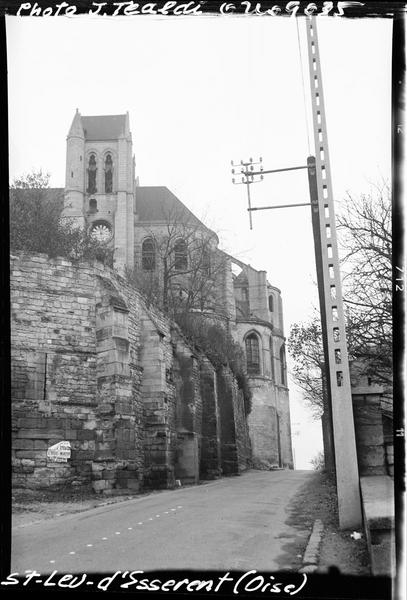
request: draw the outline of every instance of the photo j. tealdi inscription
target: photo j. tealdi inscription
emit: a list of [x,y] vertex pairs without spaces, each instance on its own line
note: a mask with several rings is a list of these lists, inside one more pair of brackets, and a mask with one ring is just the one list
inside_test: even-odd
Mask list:
[[[269,3],[253,2],[245,0],[239,2],[221,2],[214,11],[224,15],[242,14],[247,15],[281,16],[288,15],[293,17],[300,16],[346,16],[346,9],[365,5],[360,2],[344,1],[340,2],[324,1],[319,7],[313,2],[290,1],[269,6]],[[184,2],[168,1],[163,4],[152,2],[134,2],[130,0],[119,2],[90,2],[88,14],[92,16],[132,16],[141,14],[158,15],[202,15],[204,2]],[[22,2],[17,11],[17,16],[36,16],[40,17],[59,16],[73,16],[79,12],[77,6],[64,1],[47,7],[40,6],[37,2]]]

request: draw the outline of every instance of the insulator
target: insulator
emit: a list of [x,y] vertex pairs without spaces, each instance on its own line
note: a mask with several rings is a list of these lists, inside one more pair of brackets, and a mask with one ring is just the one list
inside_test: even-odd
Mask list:
[[263,166],[261,166],[260,169],[260,171],[263,171]]
[[263,174],[262,176],[261,174],[260,179],[263,180],[264,178]]
[[262,157],[260,157],[259,160],[260,163],[262,163]]
[[233,173],[231,174],[235,174],[235,170],[233,168],[231,172]]
[[232,183],[235,183],[235,179],[233,177],[232,179]]
[[243,165],[243,160],[242,161],[241,159],[240,164]]
[[253,165],[251,165],[250,168],[251,171],[255,170],[254,169]]
[[231,166],[234,166],[233,160],[231,160]]
[[243,176],[242,179],[242,183],[246,182],[245,181]]
[[251,164],[253,161],[253,159],[251,157],[250,160]]

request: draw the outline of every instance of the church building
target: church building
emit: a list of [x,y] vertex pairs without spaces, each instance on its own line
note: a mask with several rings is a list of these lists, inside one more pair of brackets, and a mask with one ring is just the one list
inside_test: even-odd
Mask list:
[[109,496],[149,488],[162,489],[240,473],[252,467],[266,469],[293,468],[281,291],[268,282],[266,274],[232,257],[219,248],[219,237],[203,223],[165,186],[139,186],[133,152],[129,115],[83,116],[77,110],[67,137],[66,188],[41,190],[59,206],[63,197],[62,218],[86,231],[113,256],[113,268],[103,262],[17,251],[11,255],[11,366],[13,486],[31,488],[91,489]]
[[[121,273],[133,268],[143,273],[160,270],[162,258],[157,250],[157,241],[166,235],[171,218],[176,219],[195,237],[202,235],[209,240],[210,253],[222,258],[224,267],[216,276],[217,298],[210,309],[212,316],[221,320],[244,350],[252,398],[252,409],[247,419],[254,463],[272,467],[293,468],[282,301],[280,290],[268,282],[265,271],[260,271],[222,252],[217,235],[210,231],[167,187],[139,186],[128,115],[83,116],[76,110],[67,138],[66,176],[64,209],[63,214],[89,230],[102,243],[114,247],[114,266]],[[188,260],[184,239],[174,241],[175,261],[182,265]],[[200,306],[207,313],[209,308]]]

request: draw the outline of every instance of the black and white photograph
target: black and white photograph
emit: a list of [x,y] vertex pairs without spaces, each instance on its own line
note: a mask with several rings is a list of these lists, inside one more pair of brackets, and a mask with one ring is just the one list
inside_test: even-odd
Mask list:
[[403,164],[398,153],[404,134],[400,96],[404,91],[404,71],[395,63],[404,50],[395,33],[403,29],[395,3],[383,3],[382,13],[369,14],[369,2],[216,2],[115,2],[68,2],[17,2],[4,11],[7,63],[9,234],[10,424],[3,425],[10,435],[10,555],[1,583],[9,591],[82,591],[266,597],[400,599],[405,597],[401,482],[404,478],[404,384],[401,380],[403,336],[404,259],[400,253],[403,224]]

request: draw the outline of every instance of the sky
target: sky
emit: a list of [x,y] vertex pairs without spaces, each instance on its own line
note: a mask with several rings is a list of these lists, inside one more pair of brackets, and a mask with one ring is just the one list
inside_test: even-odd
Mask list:
[[[282,291],[286,336],[294,322],[307,321],[318,303],[309,206],[253,213],[253,230],[249,229],[246,186],[232,184],[231,161],[263,158],[264,170],[304,165],[313,145],[304,18],[237,16],[147,17],[86,17],[30,18],[7,17],[10,178],[41,168],[51,174],[50,186],[64,187],[66,138],[76,107],[82,115],[129,113],[137,175],[141,185],[164,185],[177,195],[181,201],[218,234],[222,248],[239,259],[267,272],[269,281]],[[348,19],[317,17],[334,195],[338,211],[348,191],[356,197],[368,192],[373,182],[391,178],[391,49],[392,23],[390,19]],[[293,442],[297,468],[310,468],[310,459],[323,447],[320,421],[314,422],[303,403],[301,393],[289,376]],[[252,206],[309,202],[306,170],[265,176],[264,181],[251,187]]]

